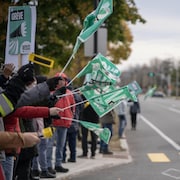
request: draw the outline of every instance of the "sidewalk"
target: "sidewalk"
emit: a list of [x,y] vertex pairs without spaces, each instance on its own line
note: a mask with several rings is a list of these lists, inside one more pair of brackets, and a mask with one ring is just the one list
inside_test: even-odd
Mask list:
[[[77,157],[77,159],[76,163],[71,163],[69,162],[63,163],[63,167],[70,169],[68,173],[56,173],[56,178],[52,178],[58,180],[62,180],[73,179],[74,176],[88,172],[105,168],[112,167],[117,165],[130,163],[132,161],[129,151],[128,145],[126,139],[124,139],[122,143],[123,143],[123,147],[127,150],[120,150],[120,148],[116,150],[113,150],[113,155],[104,155],[97,152],[95,159],[87,158],[86,159]],[[77,156],[82,154],[82,150],[79,148],[77,148]],[[54,162],[54,157],[53,160]]]

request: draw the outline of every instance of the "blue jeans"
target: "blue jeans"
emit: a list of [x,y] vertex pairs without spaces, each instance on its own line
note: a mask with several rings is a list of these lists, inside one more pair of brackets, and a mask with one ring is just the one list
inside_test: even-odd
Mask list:
[[7,180],[12,180],[13,176],[14,161],[14,156],[6,156],[6,160],[4,161],[2,161],[2,165],[6,179]]
[[47,162],[48,168],[53,168],[52,163],[53,148],[55,141],[56,137],[57,133],[56,135],[57,132],[55,131],[52,137],[48,139],[47,144]]
[[67,128],[65,127],[56,127],[56,130],[52,138],[49,139],[48,144],[47,153],[47,157],[48,167],[52,167],[52,157],[54,141],[56,140],[56,149],[55,158],[56,156],[55,161],[55,166],[61,166],[61,165],[63,158],[63,151],[66,139],[67,132]]
[[73,132],[67,133],[67,136],[64,148],[63,154],[63,158],[64,162],[66,159],[66,155],[67,143],[70,151],[70,155],[69,159],[74,160],[76,160],[76,143],[77,131],[75,131]]
[[56,155],[55,166],[61,166],[63,158],[63,152],[66,140],[67,132],[67,128],[65,127],[56,127],[56,134],[57,132],[56,141]]
[[47,144],[48,140],[46,139],[41,139],[40,143],[38,145],[38,154],[39,154],[38,156],[33,158],[32,165],[32,169],[34,170],[38,170],[39,168],[39,164],[42,171],[46,171],[47,169]]
[[[100,144],[100,151],[105,152],[106,152],[110,149],[108,149],[108,144],[107,144],[103,141],[101,139]],[[109,129],[111,133],[111,137],[112,137],[113,131],[112,127],[112,123],[107,123],[109,124],[102,124],[103,129],[104,128],[108,128]]]
[[127,124],[126,117],[125,115],[118,115],[119,119],[119,131],[118,129],[119,138],[122,138],[123,133],[125,128]]

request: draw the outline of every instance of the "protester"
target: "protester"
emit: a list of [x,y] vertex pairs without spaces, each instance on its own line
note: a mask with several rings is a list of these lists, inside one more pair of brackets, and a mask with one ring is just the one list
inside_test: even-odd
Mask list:
[[[54,142],[54,137],[56,138],[56,144],[55,163],[55,169],[57,172],[61,172],[65,173],[69,171],[69,169],[62,167],[63,155],[63,151],[66,139],[67,131],[70,126],[71,126],[73,115],[74,117],[75,109],[75,101],[72,92],[68,89],[66,89],[66,86],[68,82],[68,80],[67,76],[63,73],[57,73],[56,76],[60,77],[59,84],[57,85],[57,89],[53,94],[56,96],[61,96],[62,94],[62,90],[63,86],[65,90],[65,95],[64,95],[57,100],[54,105],[56,107],[58,107],[64,110],[60,114],[61,118],[59,119],[53,119],[53,126],[56,127],[56,132],[52,138],[50,143],[49,141],[48,144],[48,151],[49,149],[48,158],[48,166],[49,168],[53,168],[52,165],[52,149]],[[67,119],[63,119],[63,117],[68,118],[68,121]]]
[[0,112],[3,117],[7,115],[13,111],[21,95],[25,90],[27,85],[31,83],[35,80],[34,73],[34,68],[32,64],[28,64],[21,67],[16,74],[14,74],[10,80],[8,82],[4,90],[0,95],[1,100],[1,104],[2,108],[1,108]]
[[126,100],[122,100],[118,106],[116,108],[117,112],[116,110],[119,119],[119,123],[118,134],[120,139],[123,139],[124,137],[124,132],[125,128],[127,125],[126,112],[127,114],[127,102]]
[[77,89],[77,91],[74,90],[74,97],[76,105],[74,117],[75,121],[72,121],[72,123],[70,127],[70,129],[69,127],[67,133],[66,142],[64,147],[63,158],[63,162],[66,162],[66,155],[67,157],[66,153],[67,145],[67,143],[69,148],[70,154],[70,156],[67,161],[70,162],[76,162],[76,147],[77,135],[79,127],[79,123],[78,121],[80,117],[80,114],[83,108],[83,103],[81,103],[82,101],[82,99]]
[[[3,65],[2,69],[2,73],[0,75],[0,93],[2,93],[6,87],[7,83],[11,76],[15,67],[14,64],[7,64]],[[5,161],[5,155],[4,151],[0,151],[0,164],[4,159]],[[4,126],[2,117],[0,117],[0,131],[4,131]],[[1,178],[2,176],[1,180],[3,178],[4,174],[3,170],[1,166],[1,163],[0,166]],[[2,99],[1,101],[1,107],[2,105]],[[9,136],[13,136],[15,135],[11,135]],[[1,115],[1,111],[0,113]]]
[[[100,122],[102,126],[102,128],[107,128],[109,129],[111,133],[111,137],[110,138],[112,137],[113,133],[113,124],[115,123],[114,118],[114,112],[113,110],[107,113],[102,117],[100,118]],[[106,154],[108,155],[113,154],[113,152],[109,150],[109,145],[107,144],[102,140],[100,142],[100,153],[102,153],[106,155]]]
[[136,130],[137,122],[137,113],[140,113],[140,106],[139,101],[135,102],[131,102],[130,107],[130,112],[131,120],[131,124],[132,130]]
[[[47,157],[47,145],[48,139],[46,138],[41,138],[41,140],[39,144],[37,145],[38,155],[39,156],[35,156],[32,161],[32,169],[31,174],[32,178],[36,179],[40,177],[41,178],[54,178],[56,177],[56,173],[55,171],[53,172],[48,170]],[[48,119],[40,118],[35,118],[37,119],[33,119],[33,125],[35,129],[40,135],[45,127],[49,127],[51,124],[51,123],[46,126],[45,125],[45,124],[49,123],[45,121]],[[45,76],[36,76],[37,82],[37,84],[42,82],[47,80]]]
[[[95,111],[93,109],[89,102],[87,101],[86,100],[84,96],[82,96],[83,101],[85,101],[83,110],[81,114],[81,118],[79,119],[86,121],[94,123],[99,123],[99,117]],[[87,158],[88,156],[88,134],[89,130],[86,128],[82,126],[81,127],[82,139],[81,143],[82,149],[82,154],[79,156],[77,157],[82,158]],[[97,146],[97,136],[94,132],[90,131],[91,137],[91,156],[89,156],[93,159],[95,158]]]

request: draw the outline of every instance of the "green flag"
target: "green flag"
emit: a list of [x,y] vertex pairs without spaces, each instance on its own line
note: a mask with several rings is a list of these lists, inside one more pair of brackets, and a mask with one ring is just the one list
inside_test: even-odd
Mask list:
[[99,70],[98,69],[102,70],[106,74],[113,79],[114,77],[114,79],[118,78],[121,74],[119,69],[118,69],[116,65],[114,65],[111,61],[106,58],[100,53],[98,53],[83,69],[78,73],[77,77],[80,77],[86,75],[87,73],[91,73],[95,70]]
[[121,74],[119,70],[116,65],[115,65],[109,60],[99,53],[95,58],[91,61],[78,73],[76,77],[80,77],[85,76],[85,80],[84,84],[88,85],[85,87],[87,88],[89,84],[89,86],[96,86],[100,87],[101,86],[105,86],[115,84],[117,80]]
[[101,128],[99,124],[85,121],[84,120],[80,120],[64,117],[60,117],[63,119],[73,121],[78,122],[84,127],[95,133],[97,136],[107,144],[108,144],[111,136],[111,133],[109,129],[105,128]]
[[108,77],[105,73],[100,70],[96,71],[93,71],[93,73],[86,74],[84,82],[82,88],[86,89],[84,90],[99,88],[103,88],[104,86],[108,86],[116,83],[116,81]]
[[77,38],[76,43],[73,50],[73,56],[76,53],[80,46],[80,44],[85,42],[90,36],[94,34],[97,30],[110,15],[112,14],[113,10],[113,0],[101,0],[99,3],[97,8],[85,18],[83,25],[83,29],[81,31],[78,37]]
[[134,92],[135,95],[137,95],[141,93],[142,91],[141,87],[139,85],[136,81],[132,81],[134,82],[128,84],[128,87],[130,91]]
[[109,129],[107,128],[101,128],[99,124],[89,122],[85,121],[79,121],[82,126],[92,131],[102,140],[107,144],[108,144],[111,136],[111,133]]
[[81,91],[81,87],[80,90],[81,92],[89,102],[98,115],[100,117],[104,116],[104,115],[113,109],[119,104],[122,99],[130,99],[134,101],[137,101],[135,94],[130,92],[128,86],[125,86],[121,88],[117,88],[113,86],[109,86],[107,89],[107,87],[92,89],[85,91]]
[[145,99],[146,101],[147,97],[151,97],[156,89],[157,87],[156,86],[148,90],[144,97],[144,101]]

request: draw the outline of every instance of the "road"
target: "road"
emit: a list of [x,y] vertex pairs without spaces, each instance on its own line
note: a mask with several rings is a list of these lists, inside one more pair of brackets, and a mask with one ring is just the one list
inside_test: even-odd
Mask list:
[[128,125],[126,129],[126,135],[130,153],[133,159],[131,163],[101,170],[102,171],[95,171],[92,173],[73,178],[73,180],[93,180],[91,179],[100,180],[167,180],[180,179],[180,117],[180,100],[171,99],[165,98],[149,98],[144,101],[142,97],[140,99],[141,109],[141,113],[138,118],[138,123],[136,131],[132,131],[130,125],[129,116],[127,116],[128,120]]

